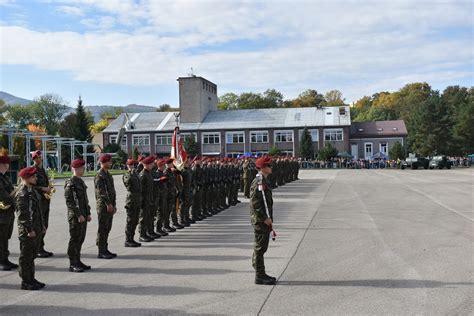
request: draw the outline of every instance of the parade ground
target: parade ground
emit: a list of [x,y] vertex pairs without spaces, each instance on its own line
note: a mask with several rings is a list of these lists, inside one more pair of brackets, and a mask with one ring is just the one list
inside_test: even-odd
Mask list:
[[[274,190],[275,229],[278,235],[277,240],[272,242],[266,255],[267,273],[280,279],[276,286],[255,285],[251,263],[253,232],[249,218],[248,200],[240,196],[241,203],[190,227],[138,248],[124,248],[125,211],[123,207],[126,193],[120,176],[114,176],[118,197],[118,212],[115,216],[109,248],[119,256],[112,260],[98,260],[95,242],[97,227],[93,182],[91,177],[86,180],[94,218],[89,226],[82,257],[84,262],[92,266],[91,272],[69,273],[66,252],[69,235],[64,198],[63,181],[56,181],[57,189],[52,201],[50,226],[46,239],[46,249],[55,253],[53,258],[36,259],[36,278],[47,284],[45,290],[29,292],[20,290],[18,271],[0,272],[0,315],[218,315],[349,315],[353,314],[392,315],[472,315],[474,308],[474,215],[473,210],[474,168],[445,170],[301,170],[299,180]],[[11,261],[18,262],[19,246],[16,227],[10,243]]]

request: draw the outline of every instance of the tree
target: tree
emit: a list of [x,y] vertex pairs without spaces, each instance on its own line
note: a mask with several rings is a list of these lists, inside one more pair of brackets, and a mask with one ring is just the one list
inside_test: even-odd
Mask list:
[[102,119],[96,123],[91,125],[90,127],[90,131],[94,134],[96,134],[100,133],[109,125],[109,121],[106,119]]
[[5,124],[6,121],[6,117],[5,119],[4,115],[8,109],[7,105],[3,99],[0,99],[0,125]]
[[263,94],[264,104],[262,105],[266,108],[279,108],[283,106],[283,98],[284,98],[282,93],[274,89],[267,89]]
[[220,110],[235,110],[239,108],[239,97],[237,94],[233,93],[227,93],[219,97],[219,101],[217,107]]
[[313,141],[310,133],[307,127],[305,127],[303,131],[303,132],[300,145],[300,156],[305,159],[313,159],[314,157]]
[[[317,92],[316,90],[312,89],[308,89],[301,93],[297,98],[292,101],[292,107],[321,107],[326,106],[326,101],[323,95]],[[289,103],[285,103],[286,106]]]
[[343,106],[345,105],[344,100],[342,93],[338,90],[331,90],[325,94],[326,106]]
[[157,112],[167,112],[171,111],[171,106],[168,104],[163,104],[159,106],[157,110]]
[[45,129],[49,135],[57,135],[59,128],[60,122],[67,110],[67,108],[63,100],[60,96],[52,94],[45,94],[35,99],[31,104],[33,112],[33,116],[41,126],[45,128]]
[[270,149],[268,153],[269,156],[276,156],[280,155],[281,151],[281,150],[275,147],[274,147],[270,148]]
[[245,92],[247,93],[242,93],[239,98],[239,109],[254,109],[261,108],[264,103],[265,105],[264,98],[259,94],[249,92]]
[[318,154],[318,158],[323,161],[328,161],[338,156],[338,151],[331,143],[327,142],[324,147],[320,150]]
[[133,159],[136,160],[137,160],[139,155],[140,155],[140,152],[139,152],[137,147],[134,147],[133,154]]
[[7,112],[7,120],[11,122],[15,127],[20,128],[26,128],[28,124],[33,124],[37,123],[33,118],[33,110],[31,105],[25,105],[15,104],[17,105],[12,105],[8,107]]
[[198,155],[200,151],[199,145],[195,140],[194,136],[190,135],[189,135],[185,137],[183,146],[185,150],[189,155],[194,156]]
[[389,151],[389,156],[391,160],[395,160],[399,159],[401,160],[405,159],[405,152],[403,147],[400,142],[397,141],[392,147]]
[[90,112],[86,112],[82,103],[82,100],[79,96],[78,104],[76,110],[76,121],[75,134],[74,138],[81,141],[92,142],[92,136],[89,128],[93,125],[93,120],[92,116]]
[[456,149],[457,153],[464,155],[474,153],[474,88],[471,87],[467,96],[467,102],[458,110],[457,121],[453,128],[453,140],[456,145]]
[[75,113],[71,113],[67,115],[66,115],[62,121],[61,121],[58,132],[61,137],[71,138],[75,138],[78,132],[77,131],[77,114]]

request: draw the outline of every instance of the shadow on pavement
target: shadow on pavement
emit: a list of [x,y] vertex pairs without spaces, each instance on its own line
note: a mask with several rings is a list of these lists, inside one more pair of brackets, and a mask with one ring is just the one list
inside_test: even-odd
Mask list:
[[468,282],[447,282],[428,280],[417,280],[409,279],[405,280],[401,279],[400,280],[394,279],[380,279],[378,280],[354,280],[332,281],[278,281],[277,285],[286,286],[324,286],[347,287],[365,287],[388,288],[433,288],[450,287],[462,285],[470,286],[474,285],[474,283]]

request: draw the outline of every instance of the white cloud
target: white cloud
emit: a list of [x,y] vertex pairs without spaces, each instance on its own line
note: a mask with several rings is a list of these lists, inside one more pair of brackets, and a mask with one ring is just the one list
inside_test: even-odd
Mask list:
[[58,6],[56,9],[57,12],[68,15],[75,16],[80,16],[84,15],[84,11],[80,7],[74,6],[68,6],[64,5],[66,6]]
[[[190,67],[194,67],[196,73],[207,77],[217,83],[222,91],[279,89],[289,98],[305,89],[314,88],[322,92],[336,88],[342,90],[348,101],[382,90],[397,89],[410,80],[450,83],[473,75],[471,66],[473,61],[472,40],[468,35],[450,36],[448,32],[460,28],[466,32],[472,28],[472,4],[461,2],[456,3],[438,2],[365,2],[279,2],[263,3],[224,1],[160,1],[146,0],[139,2],[125,1],[60,0],[60,5],[98,10],[105,15],[95,19],[82,19],[80,23],[95,31],[82,34],[71,32],[40,32],[21,27],[2,26],[2,64],[28,64],[44,69],[69,71],[76,80],[116,83],[138,86],[154,86],[171,82],[178,76],[188,73]],[[213,49],[213,45],[226,45],[234,41],[251,41],[257,48],[235,52],[224,49]]]

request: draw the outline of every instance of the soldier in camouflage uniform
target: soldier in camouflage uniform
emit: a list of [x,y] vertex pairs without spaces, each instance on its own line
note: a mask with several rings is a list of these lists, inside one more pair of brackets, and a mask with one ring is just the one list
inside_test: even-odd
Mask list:
[[[164,226],[165,219],[168,213],[167,198],[168,192],[167,183],[166,183],[168,179],[165,175],[165,168],[166,164],[163,159],[157,159],[156,163],[157,169],[153,173],[155,193],[155,198],[156,218],[156,234],[163,236],[167,236],[168,234],[164,229],[163,224]],[[157,187],[158,193],[156,190]]]
[[94,180],[95,187],[96,205],[98,216],[98,229],[96,243],[98,247],[98,258],[103,259],[110,259],[114,258],[118,255],[108,250],[108,239],[112,226],[114,214],[117,212],[116,201],[116,194],[113,177],[108,171],[112,165],[112,156],[108,154],[103,154],[99,159],[101,167]]
[[170,158],[166,160],[166,164],[165,175],[168,179],[167,184],[167,212],[165,215],[163,226],[164,226],[164,231],[169,233],[177,231],[176,229],[185,228],[181,226],[178,227],[174,225],[171,228],[170,222],[171,218],[178,220],[177,219],[176,209],[177,189],[177,184],[176,175],[174,171],[174,167],[173,163],[174,159]]
[[212,215],[210,212],[210,207],[211,203],[210,198],[211,184],[210,161],[207,157],[202,160],[203,161],[202,174],[202,182],[203,184],[201,196],[201,211],[200,217],[203,219],[207,217]]
[[155,157],[149,156],[141,160],[144,167],[139,176],[140,180],[142,196],[141,203],[140,217],[139,222],[139,230],[140,234],[139,241],[144,242],[150,242],[159,237],[155,237],[154,231],[153,230],[155,205],[154,188],[154,180],[152,174],[152,170],[154,166]]
[[193,185],[192,204],[191,221],[194,222],[202,220],[204,218],[201,216],[202,212],[202,208],[203,178],[203,170],[201,166],[201,161],[199,157],[195,159],[192,169]]
[[184,160],[184,166],[181,172],[182,184],[182,189],[180,193],[180,202],[179,223],[181,226],[188,227],[190,226],[190,211],[192,200],[192,172],[191,172],[189,160]]
[[[35,188],[38,192],[40,197],[40,201],[44,224],[48,229],[50,206],[50,200],[45,197],[45,193],[50,195],[51,189],[49,186],[49,178],[47,173],[43,166],[42,155],[41,151],[37,150],[32,153],[32,158],[34,163],[33,167],[37,170],[36,174],[37,180]],[[44,247],[44,240],[45,234],[40,236],[39,245],[39,250],[38,257],[43,258],[49,257],[53,256],[53,253],[45,250]]]
[[10,262],[8,258],[10,253],[8,246],[8,242],[12,235],[14,224],[15,201],[13,195],[14,188],[12,183],[6,173],[8,171],[10,164],[10,157],[6,154],[0,155],[0,200],[3,204],[3,208],[0,208],[0,270],[7,271],[18,268],[18,265]]
[[127,164],[128,171],[122,177],[123,182],[127,190],[127,194],[125,203],[126,215],[127,213],[125,233],[126,239],[124,245],[126,247],[139,247],[142,245],[134,240],[135,232],[138,224],[141,205],[142,194],[140,178],[136,168],[138,162],[132,159],[128,159],[126,164]]
[[[258,168],[260,175],[253,180],[250,191],[250,210],[251,220],[254,230],[254,250],[252,260],[252,265],[256,272],[255,281],[256,284],[262,284],[271,285],[275,284],[276,279],[267,275],[266,273],[264,261],[264,255],[268,248],[273,218],[273,204],[272,193],[267,180],[268,175],[272,173],[271,159],[268,157],[261,157],[256,162],[256,167]],[[267,216],[267,206],[268,208],[268,214],[271,216]],[[266,196],[264,201],[263,193]]]
[[37,257],[42,235],[47,231],[44,222],[44,218],[41,209],[41,197],[34,187],[36,184],[36,175],[37,169],[33,167],[29,167],[21,170],[18,175],[22,178],[22,183],[16,192],[15,198],[16,202],[16,209],[18,217],[18,232],[20,244],[19,273],[22,280],[21,289],[28,290],[38,290],[43,288],[45,284],[35,279],[35,268],[34,259]]
[[64,194],[68,213],[68,218],[70,237],[67,253],[69,257],[70,263],[69,272],[83,272],[91,269],[91,267],[85,264],[80,260],[81,254],[81,249],[86,236],[87,227],[87,223],[91,221],[91,209],[87,195],[87,187],[81,177],[83,177],[85,161],[81,159],[75,159],[71,164],[73,175],[70,179],[66,180],[64,188],[65,188]]

